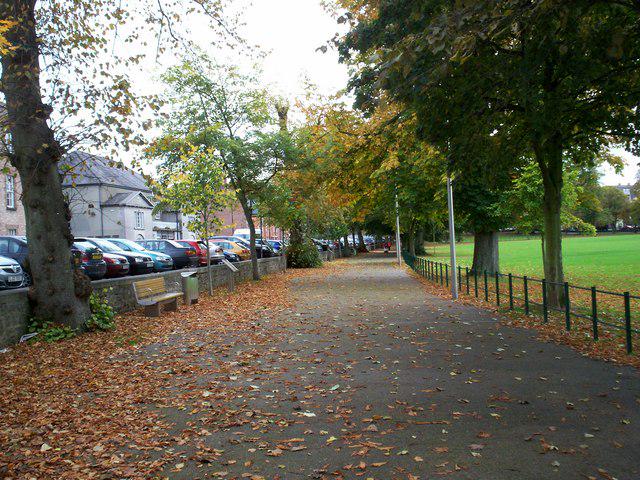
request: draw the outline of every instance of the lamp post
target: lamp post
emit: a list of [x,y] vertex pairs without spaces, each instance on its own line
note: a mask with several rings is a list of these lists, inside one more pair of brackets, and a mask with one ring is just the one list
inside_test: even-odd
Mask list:
[[399,205],[397,192],[396,190],[395,197],[396,221],[396,247],[397,253],[396,251],[398,265],[402,265],[401,249],[400,226],[400,220]]
[[452,184],[450,175],[448,173],[447,178],[447,196],[448,202],[449,224],[450,259],[451,267],[450,273],[451,279],[451,289],[452,297],[454,300],[458,299],[458,287],[456,273],[457,268],[456,263],[455,227]]

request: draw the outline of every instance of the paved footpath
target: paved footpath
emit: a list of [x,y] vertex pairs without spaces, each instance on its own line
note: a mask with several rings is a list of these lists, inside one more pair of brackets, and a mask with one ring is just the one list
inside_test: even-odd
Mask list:
[[[178,409],[165,410],[177,439],[175,465],[163,474],[170,478],[329,479],[582,479],[640,479],[640,376],[636,370],[586,358],[566,347],[537,341],[534,332],[499,325],[489,312],[460,305],[426,294],[417,280],[393,265],[392,258],[373,255],[349,261],[346,266],[294,279],[295,307],[275,319],[258,319],[257,336],[268,340],[262,344],[231,336],[225,356],[215,359],[229,373],[201,379],[201,386],[213,400],[222,388],[236,392],[235,398],[208,413],[191,415]],[[191,345],[184,353],[199,362],[197,348]],[[260,371],[247,368],[247,358],[253,358]]]

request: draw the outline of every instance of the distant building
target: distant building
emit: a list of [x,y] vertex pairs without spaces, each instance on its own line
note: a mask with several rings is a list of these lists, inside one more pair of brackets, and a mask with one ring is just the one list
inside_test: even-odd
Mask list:
[[633,200],[637,197],[636,196],[633,191],[633,185],[620,185],[620,184],[616,186],[615,187],[624,193],[629,199],[629,200]]
[[21,198],[22,192],[19,176],[13,167],[9,167],[8,172],[0,175],[0,191],[2,195],[0,206],[0,235],[26,235],[26,222]]
[[63,188],[67,197],[72,216],[71,221],[71,229],[74,236],[90,236],[108,238],[126,238],[131,240],[150,239],[155,238],[152,211],[155,204],[150,187],[143,176],[121,165],[102,157],[82,152],[71,152],[60,163]]
[[[182,239],[195,239],[196,235],[188,230],[189,216],[177,211],[153,212],[157,202],[146,178],[121,164],[103,157],[83,152],[73,152],[66,155],[59,163],[63,189],[71,212],[71,231],[74,236],[113,238],[126,238],[132,240],[152,239],[157,238],[177,240]],[[21,191],[19,177],[11,168],[8,174],[2,174],[0,188],[3,194],[0,206],[0,235],[26,235],[26,225],[24,211],[21,201]],[[217,214],[224,226],[215,234],[232,235],[234,229],[249,228],[242,209],[236,201],[233,206]],[[266,238],[280,238],[280,230],[263,222]],[[256,229],[260,229],[260,218],[253,218]]]
[[[244,212],[240,205],[237,201],[234,201],[232,205],[224,210],[215,214],[223,221],[223,226],[217,230],[216,234],[221,235],[233,235],[234,230],[239,229],[244,229],[249,228]],[[277,227],[270,225],[266,221],[262,221],[262,226],[264,229],[264,237],[267,238],[279,239],[281,236],[281,229]],[[261,228],[261,222],[258,216],[253,216],[253,222],[257,230]]]

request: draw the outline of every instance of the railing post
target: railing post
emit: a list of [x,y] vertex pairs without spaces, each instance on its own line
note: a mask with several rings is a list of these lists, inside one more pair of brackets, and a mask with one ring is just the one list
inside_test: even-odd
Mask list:
[[445,280],[446,286],[448,289],[449,285],[449,265],[447,264],[444,265],[445,269]]
[[460,266],[458,266],[458,285],[459,289],[462,289],[462,267]]
[[478,279],[477,270],[478,269],[474,270],[474,281],[475,297],[478,298]]
[[542,286],[543,306],[543,319],[544,323],[548,323],[548,311],[547,298],[546,279],[542,279],[542,283],[541,281]]
[[565,281],[564,286],[565,308],[565,322],[566,330],[569,331],[571,330],[571,305],[569,295],[569,283]]
[[591,302],[592,312],[593,334],[593,338],[595,342],[599,339],[598,328],[598,322],[597,299],[597,291],[595,286],[591,286]]
[[513,290],[513,282],[512,275],[510,272],[508,275],[509,301],[509,309],[512,310],[514,309]]
[[444,281],[443,276],[443,264],[441,263],[439,263],[440,267],[440,285],[443,285]]
[[488,284],[488,273],[485,269],[484,272],[484,285],[485,301],[489,302],[488,301],[489,299]]
[[496,303],[499,308],[500,305],[500,296],[499,277],[499,273],[497,272],[495,272],[495,289],[496,299]]
[[630,300],[630,292],[624,292],[624,301],[625,319],[626,341],[626,349],[628,354],[631,354],[633,350],[632,341],[631,315]]
[[529,304],[528,283],[528,279],[526,275],[523,278],[524,297],[525,307],[525,314],[528,316],[530,312],[529,308]]
[[467,267],[465,267],[466,281],[466,292],[468,296],[470,292],[469,283],[469,268]]

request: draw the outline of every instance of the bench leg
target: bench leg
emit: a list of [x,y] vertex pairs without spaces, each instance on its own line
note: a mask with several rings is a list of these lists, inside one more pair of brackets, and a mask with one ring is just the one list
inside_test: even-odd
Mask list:
[[161,307],[160,303],[155,303],[157,304],[149,305],[145,306],[144,312],[147,317],[159,317],[161,313]]
[[178,299],[176,298],[172,299],[167,305],[166,310],[169,311],[177,311],[178,309]]

